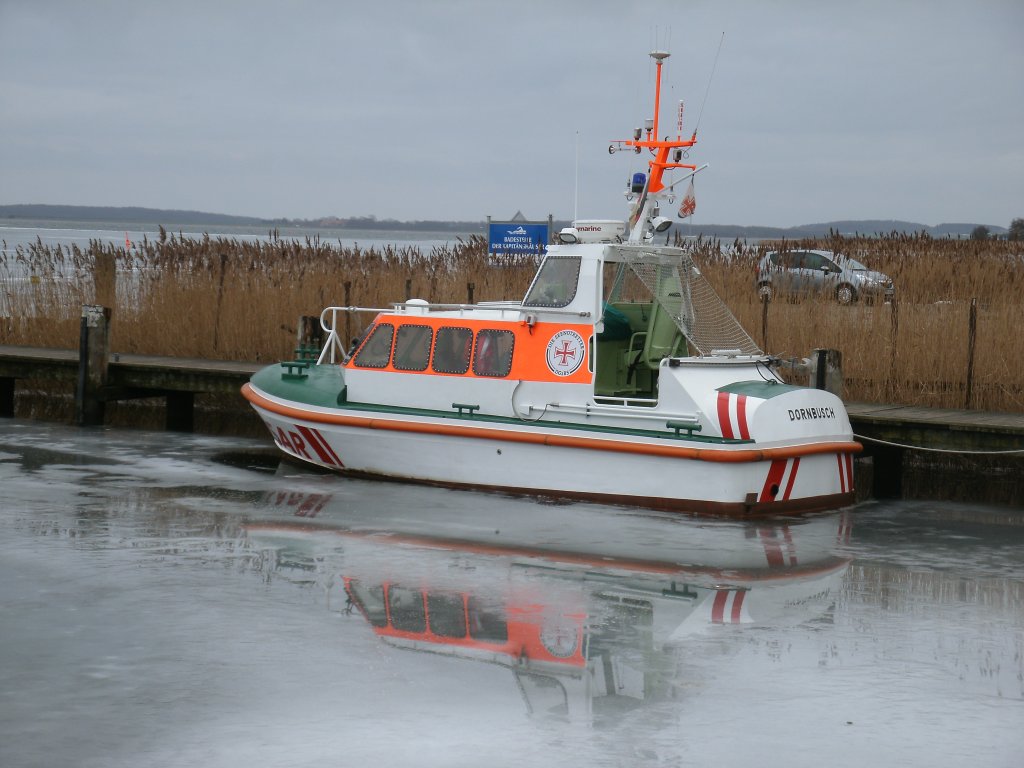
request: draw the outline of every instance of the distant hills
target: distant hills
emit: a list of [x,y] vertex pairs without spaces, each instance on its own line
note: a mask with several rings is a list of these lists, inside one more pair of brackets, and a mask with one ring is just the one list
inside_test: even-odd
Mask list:
[[[481,221],[441,221],[433,220],[399,221],[392,219],[379,219],[373,216],[348,218],[328,217],[316,219],[269,219],[183,210],[173,210],[138,207],[124,207],[21,204],[17,205],[0,205],[0,222],[11,219],[60,222],[142,224],[176,227],[193,226],[244,226],[286,229],[308,229],[449,232],[464,234],[485,233],[486,225]],[[731,239],[762,238],[795,239],[826,236],[832,232],[848,235],[873,235],[897,233],[926,233],[933,237],[967,237],[978,223],[945,223],[934,226],[898,220],[839,220],[784,228],[780,227],[676,223],[675,231],[681,234]],[[1008,228],[995,225],[985,225],[992,235],[1006,234]],[[569,221],[554,221],[556,230],[569,225]]]

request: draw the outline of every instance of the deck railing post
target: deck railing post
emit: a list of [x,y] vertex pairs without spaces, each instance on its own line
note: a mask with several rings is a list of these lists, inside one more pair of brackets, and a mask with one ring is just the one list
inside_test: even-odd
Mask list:
[[[346,328],[344,344],[349,345],[352,339],[352,312],[346,312],[346,321],[345,319]],[[348,307],[352,306],[351,295],[351,281],[344,281],[344,306]],[[336,336],[338,329],[334,327],[333,330]]]
[[75,402],[76,423],[80,426],[102,425],[106,406],[99,396],[108,379],[110,308],[98,305],[83,305],[80,326],[79,363]]

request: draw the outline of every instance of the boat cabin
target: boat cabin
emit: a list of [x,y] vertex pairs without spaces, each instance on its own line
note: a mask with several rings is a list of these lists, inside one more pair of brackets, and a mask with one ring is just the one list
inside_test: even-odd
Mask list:
[[760,350],[730,314],[684,250],[661,246],[593,242],[551,245],[522,301],[463,305],[436,305],[416,298],[379,313],[364,338],[344,362],[347,403],[370,401],[391,406],[449,410],[461,403],[468,413],[536,417],[538,413],[518,406],[543,403],[563,409],[573,404],[652,408],[662,396],[660,382],[663,366],[712,357],[760,356]]

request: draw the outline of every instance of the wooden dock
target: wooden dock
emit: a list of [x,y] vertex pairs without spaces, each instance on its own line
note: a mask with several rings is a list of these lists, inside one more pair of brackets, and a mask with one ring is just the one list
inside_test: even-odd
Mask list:
[[[194,395],[207,392],[237,394],[244,383],[264,364],[255,362],[239,362],[124,354],[112,354],[107,357],[104,382],[96,389],[95,397],[99,404],[116,400],[163,397],[167,400],[166,427],[178,431],[193,431]],[[67,350],[0,345],[0,416],[13,417],[16,380],[29,379],[70,382],[80,386],[83,373],[78,350]]]
[[862,403],[847,403],[846,407],[856,434],[877,440],[915,446],[927,450],[944,450],[970,452],[1024,451],[1024,414],[1018,414]]

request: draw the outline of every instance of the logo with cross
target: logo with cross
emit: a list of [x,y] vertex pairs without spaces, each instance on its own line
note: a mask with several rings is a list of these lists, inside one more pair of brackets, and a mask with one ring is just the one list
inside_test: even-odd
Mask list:
[[585,346],[583,338],[577,332],[570,330],[564,330],[555,334],[549,342],[546,351],[546,361],[549,369],[557,376],[564,377],[575,373],[583,363],[585,354]]

